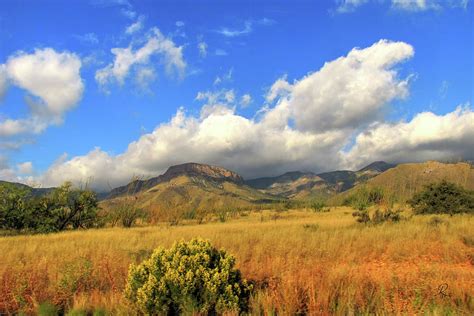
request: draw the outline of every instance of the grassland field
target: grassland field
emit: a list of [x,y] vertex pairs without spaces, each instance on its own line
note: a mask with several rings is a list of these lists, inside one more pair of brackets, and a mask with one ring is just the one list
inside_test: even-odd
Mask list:
[[198,225],[190,220],[176,227],[165,224],[127,229],[117,228],[61,232],[56,234],[0,237],[0,314],[36,314],[45,301],[61,308],[64,313],[74,315],[100,314],[121,315],[133,315],[134,311],[123,296],[129,264],[143,261],[157,246],[171,246],[175,241],[201,237],[208,239],[219,248],[224,248],[237,259],[237,266],[248,280],[254,282],[255,288],[251,303],[251,315],[357,315],[362,314],[397,315],[474,315],[474,219],[473,215],[437,216],[440,220],[434,222],[431,216],[413,216],[405,214],[410,219],[399,222],[370,226],[357,223],[352,215],[353,209],[346,207],[333,207],[330,212],[317,213],[306,210],[244,212],[224,222],[214,221]]

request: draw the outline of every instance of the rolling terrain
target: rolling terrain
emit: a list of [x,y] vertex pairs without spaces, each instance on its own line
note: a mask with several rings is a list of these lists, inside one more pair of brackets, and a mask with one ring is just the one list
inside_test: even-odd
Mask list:
[[[472,164],[466,162],[452,163],[444,163],[436,161],[429,161],[421,163],[413,163],[401,164],[367,180],[363,185],[367,187],[376,188],[380,188],[387,194],[392,197],[397,201],[404,202],[411,198],[413,195],[423,189],[428,184],[445,180],[456,184],[468,190],[474,190],[474,168]],[[355,193],[362,188],[362,185],[358,185],[332,198],[336,205],[345,198]]]
[[279,202],[286,199],[307,200],[318,198],[326,198],[353,187],[358,183],[376,175],[394,166],[383,162],[376,162],[358,171],[338,171],[316,174],[309,172],[289,172],[276,177],[259,178],[246,181],[238,174],[225,168],[197,163],[188,163],[170,167],[163,175],[144,180],[135,180],[124,186],[116,188],[107,194],[102,204],[106,208],[111,208],[133,198],[133,204],[160,218],[167,212],[187,213],[191,212],[241,208],[247,208],[257,205]]
[[32,187],[25,184],[13,182],[4,181],[0,180],[0,187],[5,186],[13,186],[20,189],[27,191],[33,196],[42,196],[47,194],[51,192],[54,188],[42,188]]
[[170,167],[163,175],[147,180],[137,180],[125,186],[112,190],[108,196],[102,203],[104,207],[108,208],[128,200],[133,199],[136,206],[157,215],[169,212],[185,213],[189,212],[239,208],[247,208],[253,205],[277,202],[280,198],[264,193],[244,184],[243,178],[236,173],[220,167],[194,163],[188,163]]
[[279,176],[253,179],[245,181],[246,184],[268,194],[276,195],[292,199],[303,199],[326,198],[347,190],[391,168],[395,167],[395,165],[380,161],[371,164],[357,171],[351,171],[347,170],[327,172],[318,174],[310,172],[303,172],[297,171],[293,172],[289,172]]

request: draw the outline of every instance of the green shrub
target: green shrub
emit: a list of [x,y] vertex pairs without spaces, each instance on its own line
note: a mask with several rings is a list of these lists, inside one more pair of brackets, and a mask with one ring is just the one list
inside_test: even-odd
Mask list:
[[220,313],[228,311],[247,311],[251,288],[247,281],[241,277],[240,271],[234,268],[235,259],[224,251],[215,249],[208,240],[194,239],[189,242],[183,242],[176,243],[169,249],[158,248],[153,253],[151,257],[138,265],[131,265],[129,272],[125,295],[139,311],[145,314],[182,314],[201,313],[205,314]]
[[371,220],[367,210],[358,210],[360,211],[353,212],[352,215],[354,217],[356,217],[357,222],[366,224],[367,223],[371,222],[369,221]]
[[47,195],[39,197],[33,196],[29,190],[13,185],[0,185],[0,229],[8,229],[20,231],[32,231],[44,233],[59,231],[71,228],[75,229],[82,228],[89,228],[99,226],[98,207],[98,201],[96,195],[92,191],[73,188],[71,183],[68,182],[63,185],[53,190]]
[[357,222],[367,224],[381,224],[387,222],[397,222],[401,220],[402,216],[400,215],[400,211],[393,210],[389,208],[390,209],[382,210],[376,209],[371,217],[367,210],[356,211],[352,215],[356,218]]
[[37,309],[37,315],[40,316],[55,316],[59,314],[57,307],[52,304],[48,302],[44,302],[39,305]]
[[343,205],[347,206],[351,206],[356,209],[360,211],[366,210],[369,206],[374,205],[379,205],[389,198],[384,192],[382,188],[376,187],[371,187],[364,185],[358,189],[343,201]]
[[391,209],[387,209],[383,211],[376,209],[371,219],[372,223],[377,224],[383,223],[386,222],[397,222],[401,220],[401,216],[399,211],[395,211]]
[[311,202],[310,207],[314,212],[323,212],[325,210],[326,204],[325,202],[320,200],[316,200],[316,201]]
[[443,180],[441,183],[434,183],[426,186],[424,190],[414,195],[414,196],[409,202],[413,209],[414,213],[419,214],[447,214],[452,215],[460,213],[474,213],[474,193],[466,190],[461,187]]

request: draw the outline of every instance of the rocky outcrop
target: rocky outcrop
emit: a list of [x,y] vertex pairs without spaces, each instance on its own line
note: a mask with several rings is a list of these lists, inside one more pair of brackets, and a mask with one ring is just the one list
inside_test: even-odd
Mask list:
[[219,182],[232,182],[238,184],[243,184],[243,179],[239,174],[224,168],[205,164],[193,163],[187,163],[169,167],[167,171],[163,175],[145,180],[135,180],[124,186],[119,187],[112,190],[106,195],[105,199],[108,199],[124,195],[128,195],[135,194],[153,187],[161,183],[172,180],[172,179],[180,176],[197,177],[201,177]]
[[177,176],[183,175],[192,176],[202,176],[216,180],[221,181],[227,181],[236,183],[240,184],[243,183],[243,178],[238,174],[234,172],[227,169],[221,167],[204,164],[194,163],[187,163],[173,166],[171,166],[161,177],[171,179]]

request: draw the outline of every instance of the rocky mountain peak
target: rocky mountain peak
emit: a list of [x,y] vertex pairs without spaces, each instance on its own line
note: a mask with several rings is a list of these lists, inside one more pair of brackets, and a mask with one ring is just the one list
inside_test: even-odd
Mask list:
[[234,172],[227,169],[221,167],[204,164],[196,163],[186,163],[169,167],[167,171],[163,175],[163,177],[168,178],[173,178],[177,176],[183,175],[192,176],[202,176],[222,181],[228,181],[238,183],[243,183],[243,178],[238,174]]

